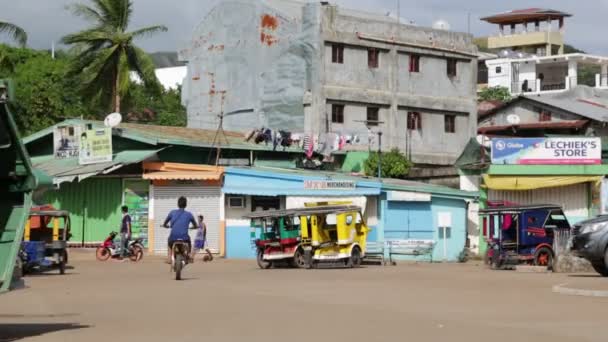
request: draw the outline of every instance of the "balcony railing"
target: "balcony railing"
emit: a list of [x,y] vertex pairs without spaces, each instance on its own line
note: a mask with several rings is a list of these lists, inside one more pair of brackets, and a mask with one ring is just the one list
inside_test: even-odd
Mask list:
[[563,82],[550,82],[538,79],[534,80],[527,80],[515,81],[511,83],[511,93],[516,94],[535,93],[550,92],[565,91],[580,85],[585,85],[591,87],[608,89],[608,74],[595,74],[597,75],[585,76],[565,76]]

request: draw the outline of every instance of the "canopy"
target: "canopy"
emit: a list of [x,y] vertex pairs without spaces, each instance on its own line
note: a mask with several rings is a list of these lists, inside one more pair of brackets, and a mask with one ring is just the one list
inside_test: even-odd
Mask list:
[[220,180],[224,171],[222,167],[202,165],[171,163],[145,163],[143,179],[150,180]]
[[590,182],[600,182],[602,178],[601,176],[501,176],[483,175],[484,182],[486,187],[492,190],[530,190],[543,188],[558,187]]

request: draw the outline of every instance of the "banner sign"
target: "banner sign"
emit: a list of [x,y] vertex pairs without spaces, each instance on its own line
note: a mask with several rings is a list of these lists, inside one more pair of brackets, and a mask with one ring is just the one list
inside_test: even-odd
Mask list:
[[318,181],[308,180],[304,182],[304,189],[324,190],[339,189],[355,189],[356,187],[355,182],[349,181]]
[[81,126],[63,125],[65,126],[56,126],[53,132],[54,158],[60,159],[73,158],[77,158],[79,155],[79,144],[81,132]]
[[80,135],[80,143],[79,164],[83,165],[108,162],[112,162],[112,133],[111,128],[102,128],[98,129],[89,129]]
[[531,165],[582,165],[601,164],[602,145],[600,138],[586,138],[504,138],[492,139],[492,148],[491,152],[492,160],[492,164]]

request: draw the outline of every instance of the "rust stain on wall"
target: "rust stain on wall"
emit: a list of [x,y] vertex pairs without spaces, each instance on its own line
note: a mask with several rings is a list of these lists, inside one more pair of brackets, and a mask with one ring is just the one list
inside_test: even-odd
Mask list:
[[261,29],[260,40],[264,45],[271,46],[278,42],[280,40],[276,37],[275,32],[279,26],[279,22],[278,18],[269,14],[264,14],[261,18]]

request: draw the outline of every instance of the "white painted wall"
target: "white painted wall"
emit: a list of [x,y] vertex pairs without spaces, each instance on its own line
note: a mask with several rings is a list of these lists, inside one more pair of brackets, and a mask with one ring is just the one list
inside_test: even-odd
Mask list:
[[488,87],[495,87],[499,86],[502,87],[511,88],[511,63],[509,59],[495,59],[486,61],[486,65],[488,68]]

